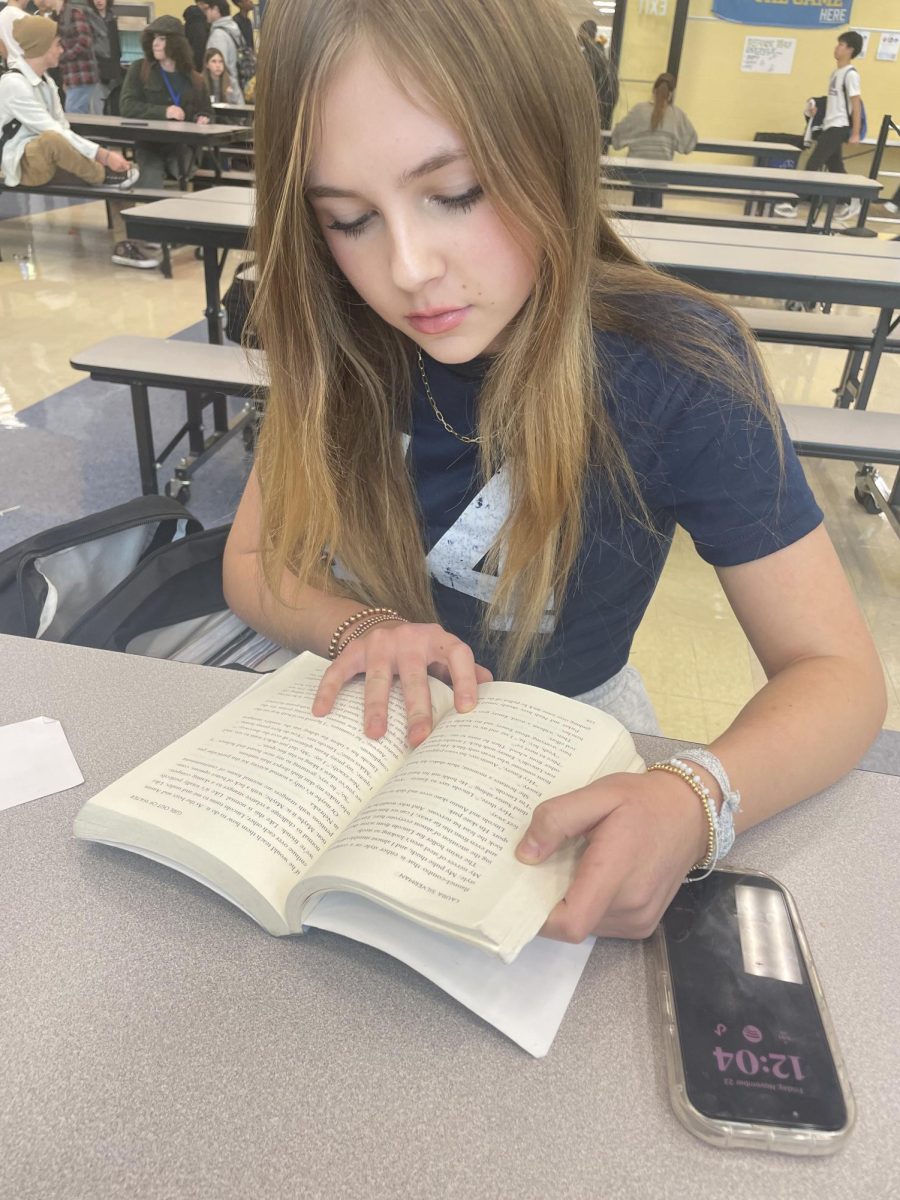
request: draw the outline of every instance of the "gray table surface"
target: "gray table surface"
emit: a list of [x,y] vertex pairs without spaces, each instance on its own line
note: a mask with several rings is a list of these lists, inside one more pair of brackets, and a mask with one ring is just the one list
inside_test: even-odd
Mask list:
[[66,114],[67,120],[73,130],[83,136],[96,139],[108,137],[124,141],[179,142],[185,144],[224,145],[246,135],[246,127],[212,122],[205,124],[164,120],[146,120],[104,115],[84,114]]
[[266,360],[262,351],[234,346],[222,346],[126,334],[112,336],[72,355],[69,361],[74,368],[90,372],[94,378],[130,382],[136,370],[146,380],[155,372],[156,378],[148,386],[175,386],[187,378],[195,386],[208,387],[225,386],[236,389],[227,394],[250,394],[267,384]]
[[760,167],[646,159],[636,157],[606,156],[601,161],[612,177],[650,186],[658,184],[722,187],[738,189],[778,191],[818,195],[876,199],[882,185],[868,176]]
[[[733,248],[744,248],[830,255],[845,260],[845,270],[859,273],[859,263],[852,261],[862,258],[874,258],[900,265],[900,241],[837,236],[810,236],[808,232],[775,229],[727,228],[698,224],[682,224],[677,221],[629,220],[626,211],[613,222],[621,236],[638,238],[644,241],[658,241],[711,244],[728,251]],[[210,190],[218,193],[236,189],[218,187]]]
[[742,140],[711,138],[700,138],[695,148],[696,152],[757,156],[789,152],[802,153],[791,143],[764,141]]
[[[662,231],[645,236],[641,223],[635,223],[630,241],[648,261],[714,291],[751,296],[808,299],[886,308],[900,307],[900,259],[892,253],[867,258],[865,270],[861,272],[853,260],[859,257],[854,239],[837,239],[849,247],[846,254],[830,249],[808,249],[806,240],[799,248],[757,247],[748,244],[743,230],[711,229],[709,242],[690,235],[694,227],[664,226]],[[124,211],[123,216],[130,235],[197,244],[243,246],[251,225],[254,194],[248,190],[243,204],[238,197],[210,200],[200,195],[162,200]],[[665,228],[676,230],[665,237]],[[781,234],[789,238],[803,235]]]
[[[900,783],[895,777],[857,773],[822,795],[743,836],[733,857],[740,865],[762,867],[790,887],[798,903],[835,1022],[859,1108],[858,1126],[844,1151],[831,1160],[802,1160],[709,1148],[682,1129],[670,1111],[648,953],[641,943],[599,941],[549,1056],[535,1061],[433,986],[387,956],[331,934],[276,940],[202,886],[137,856],[72,840],[72,819],[87,797],[210,714],[247,685],[246,675],[0,637],[0,724],[44,714],[61,719],[86,781],[76,789],[0,813],[0,1059],[0,1196],[5,1200],[169,1200],[320,1197],[520,1198],[729,1196],[735,1200],[836,1200],[896,1196],[900,1185],[895,1085],[900,1072],[898,977]],[[645,755],[668,749],[659,739],[640,739]]]

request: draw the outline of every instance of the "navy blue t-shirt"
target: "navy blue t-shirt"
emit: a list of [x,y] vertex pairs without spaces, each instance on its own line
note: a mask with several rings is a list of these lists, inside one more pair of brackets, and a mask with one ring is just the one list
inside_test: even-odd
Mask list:
[[[761,558],[807,535],[823,519],[787,437],[783,433],[785,465],[781,475],[772,428],[760,413],[715,384],[655,355],[646,345],[628,335],[597,332],[596,339],[607,408],[638,481],[644,501],[656,528],[622,514],[601,478],[592,480],[585,499],[584,542],[565,596],[548,605],[544,625],[549,635],[536,665],[520,678],[565,695],[578,695],[603,683],[627,663],[632,640],[658,581],[677,524],[688,530],[700,555],[713,566],[729,566]],[[477,477],[477,447],[463,444],[439,425],[415,369],[409,461],[423,517],[434,595],[441,623],[473,648],[477,660],[496,672],[495,655],[480,640],[481,617],[495,581],[482,571],[483,560],[503,524],[509,506],[505,469],[479,488]],[[478,393],[489,360],[446,366],[422,354],[434,401],[452,427],[464,435],[475,432]]]

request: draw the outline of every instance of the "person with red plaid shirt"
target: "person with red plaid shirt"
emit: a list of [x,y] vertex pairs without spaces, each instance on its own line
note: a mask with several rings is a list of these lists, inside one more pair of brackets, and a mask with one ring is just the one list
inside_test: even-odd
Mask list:
[[60,62],[65,99],[65,111],[73,113],[102,113],[100,78],[91,23],[86,12],[88,0],[65,0],[58,17],[58,33],[63,46],[63,54]]

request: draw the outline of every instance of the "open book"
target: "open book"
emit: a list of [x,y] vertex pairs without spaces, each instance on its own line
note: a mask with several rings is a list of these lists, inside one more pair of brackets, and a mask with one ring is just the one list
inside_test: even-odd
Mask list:
[[430,737],[413,751],[406,745],[406,718],[399,684],[391,690],[387,735],[376,742],[362,733],[363,683],[357,679],[344,688],[328,718],[313,717],[310,708],[327,661],[304,653],[86,803],[74,822],[77,837],[119,846],[161,860],[212,887],[274,935],[298,934],[322,895],[336,890],[357,893],[422,925],[488,950],[509,963],[535,935],[570,883],[582,846],[571,842],[540,866],[522,865],[513,854],[537,803],[608,773],[644,769],[629,733],[613,718],[586,705],[534,687],[507,683],[481,685],[477,707],[467,715],[454,711],[452,689],[430,679],[436,725]]

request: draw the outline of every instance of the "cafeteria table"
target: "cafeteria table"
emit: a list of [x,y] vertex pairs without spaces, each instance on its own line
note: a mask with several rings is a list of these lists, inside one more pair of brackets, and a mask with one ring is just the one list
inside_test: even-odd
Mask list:
[[[896,1196],[900,1185],[896,1087],[900,1072],[900,778],[857,770],[822,793],[740,835],[728,862],[768,872],[791,890],[801,914],[856,1101],[858,1124],[834,1158],[799,1158],[705,1145],[681,1127],[672,1112],[665,1072],[664,1037],[649,946],[639,941],[599,938],[548,1056],[536,1060],[402,963],[369,947],[320,930],[292,938],[272,938],[221,896],[159,863],[71,837],[74,816],[89,797],[219,709],[248,686],[248,674],[0,635],[0,725],[41,716],[59,719],[85,779],[81,786],[0,812],[0,1060],[2,1067],[0,1195],[11,1200],[247,1200],[397,1200],[660,1200],[707,1195],[739,1200],[849,1200]],[[665,757],[679,747],[663,738],[636,738],[645,758]]]

